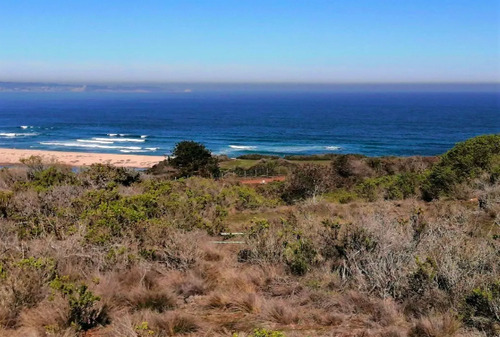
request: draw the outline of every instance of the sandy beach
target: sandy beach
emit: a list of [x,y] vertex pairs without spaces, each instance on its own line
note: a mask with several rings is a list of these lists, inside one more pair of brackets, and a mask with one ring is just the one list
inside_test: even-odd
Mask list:
[[57,162],[73,166],[88,166],[95,163],[108,163],[116,166],[136,168],[147,168],[152,166],[163,160],[163,156],[134,155],[132,154],[113,154],[93,153],[71,152],[50,151],[36,150],[8,149],[0,148],[0,166],[20,164],[20,159],[32,156],[40,156],[47,161],[57,161]]

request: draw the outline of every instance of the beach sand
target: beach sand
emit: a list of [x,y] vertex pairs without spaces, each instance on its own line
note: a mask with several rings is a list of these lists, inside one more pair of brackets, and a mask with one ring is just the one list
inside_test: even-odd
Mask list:
[[37,150],[7,149],[0,148],[0,164],[1,166],[20,164],[20,159],[32,156],[41,156],[46,162],[55,161],[76,167],[83,166],[88,166],[95,163],[108,163],[116,166],[136,168],[147,168],[152,166],[165,159],[163,156],[131,155],[133,154],[112,154],[94,153],[72,152],[49,151]]

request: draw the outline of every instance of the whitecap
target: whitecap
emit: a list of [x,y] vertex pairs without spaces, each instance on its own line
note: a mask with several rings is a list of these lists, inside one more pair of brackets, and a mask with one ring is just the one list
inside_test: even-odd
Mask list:
[[327,150],[331,150],[336,151],[341,149],[341,147],[339,146],[325,146],[324,148]]
[[150,151],[155,151],[159,149],[159,147],[152,147],[148,148],[144,148]]
[[113,133],[108,133],[107,135],[110,137],[115,137],[119,134]]
[[145,139],[126,138],[115,138],[111,139],[107,138],[102,138],[96,137],[92,139],[98,141],[104,141],[123,142],[145,142]]
[[39,134],[37,133],[0,133],[1,138],[2,137],[7,137],[9,138],[20,137],[36,136]]
[[106,141],[102,140],[93,140],[77,139],[77,142],[88,143],[105,144],[112,144],[115,143],[111,140]]
[[254,150],[258,147],[254,146],[250,146],[236,145],[229,145],[230,148],[238,150]]
[[116,149],[121,150],[119,149],[132,150],[142,150],[142,148],[141,147],[129,146],[131,147],[122,146],[104,145],[88,143],[74,142],[40,142],[41,145],[55,146],[72,147],[92,148],[105,149]]
[[33,126],[32,126],[23,125],[19,127],[22,129],[26,129],[33,128]]
[[149,136],[147,135],[142,135],[139,137],[143,138],[147,138]]
[[120,152],[127,153],[141,153],[148,152],[150,151],[144,150],[133,150],[121,149]]

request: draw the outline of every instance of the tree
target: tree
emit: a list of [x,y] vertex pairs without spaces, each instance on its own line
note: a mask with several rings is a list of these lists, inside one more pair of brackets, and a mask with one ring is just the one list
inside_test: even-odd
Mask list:
[[182,177],[187,177],[195,175],[206,177],[218,177],[220,173],[218,161],[203,144],[192,141],[182,141],[177,143],[172,153],[174,157],[170,160],[170,164],[174,167],[179,170],[179,175]]

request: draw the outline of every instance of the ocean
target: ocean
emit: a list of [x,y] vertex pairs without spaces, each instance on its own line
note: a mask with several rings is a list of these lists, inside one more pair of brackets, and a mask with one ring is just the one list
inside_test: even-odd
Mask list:
[[477,135],[500,133],[500,93],[490,92],[346,92],[303,90],[215,90],[186,92],[127,93],[105,92],[62,92],[46,93],[24,92],[0,92],[0,147],[7,148],[113,153],[133,153],[149,155],[162,155],[170,153],[176,143],[183,140],[193,140],[203,143],[215,154],[225,154],[231,157],[252,153],[279,155],[334,153],[356,153],[371,156],[388,156],[435,155],[444,153],[456,143]]

